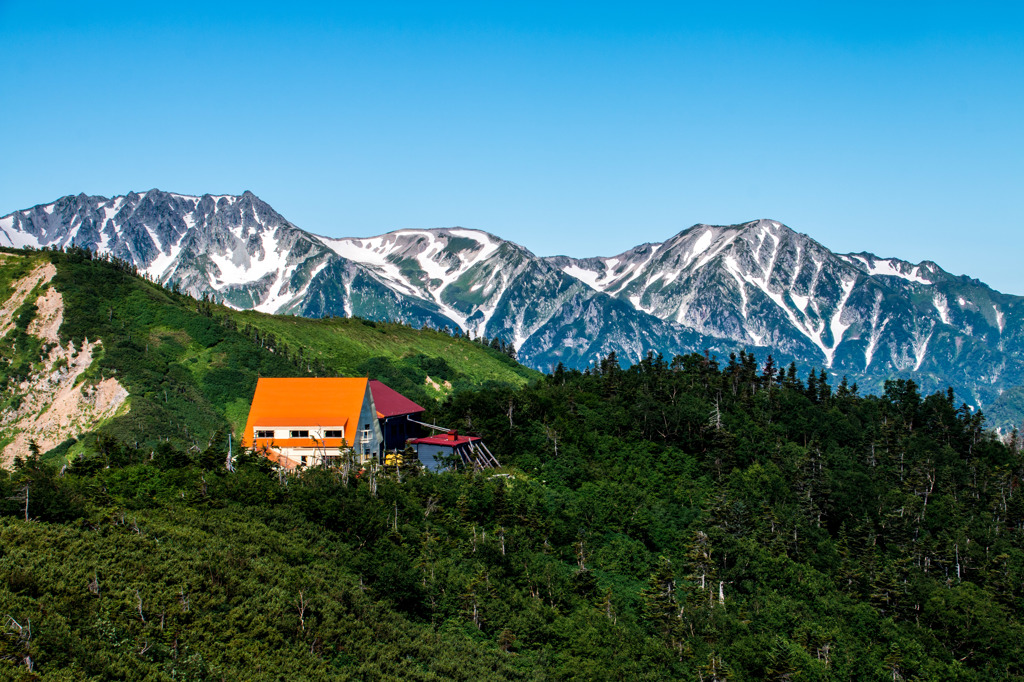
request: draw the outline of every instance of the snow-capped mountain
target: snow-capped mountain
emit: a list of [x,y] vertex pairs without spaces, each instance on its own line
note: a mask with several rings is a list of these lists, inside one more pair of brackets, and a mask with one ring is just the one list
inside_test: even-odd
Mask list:
[[869,254],[836,255],[813,240],[774,221],[762,220],[734,226],[697,225],[660,244],[646,244],[611,258],[574,259],[559,257],[548,259],[565,272],[582,280],[595,289],[629,301],[635,309],[718,338],[727,338],[748,346],[776,348],[798,356],[816,356],[825,367],[860,368],[863,372],[880,363],[898,370],[920,370],[927,365],[929,344],[951,334],[975,338],[980,336],[998,346],[1006,327],[1006,309],[1017,304],[1017,297],[1006,297],[976,282],[948,274],[931,261],[915,265],[895,259],[880,259]]
[[953,276],[931,262],[915,264],[865,253],[841,255],[773,220],[726,226],[696,225],[661,243],[647,243],[615,256],[578,259],[561,256],[541,259],[523,247],[484,232],[461,228],[402,230],[370,238],[326,238],[302,231],[252,194],[195,197],[154,191],[111,198],[72,196],[0,218],[0,245],[42,247],[75,244],[128,260],[159,282],[174,282],[194,295],[207,294],[239,308],[310,316],[351,315],[451,328],[514,342],[524,363],[546,370],[558,361],[579,368],[612,351],[625,361],[637,361],[650,350],[667,355],[706,350],[722,355],[745,348],[762,357],[820,367],[877,391],[886,378],[913,377],[927,391],[952,385],[963,399],[976,407],[996,404],[1004,390],[1024,385],[1021,297],[1002,294],[971,278]]
[[625,358],[638,358],[649,348],[667,348],[674,354],[699,345],[686,330],[646,315],[637,316],[632,308],[594,290],[520,246],[483,232],[464,229],[404,230],[368,239],[335,239],[313,235],[294,226],[254,195],[192,197],[155,190],[118,197],[71,196],[0,218],[0,246],[61,247],[73,244],[125,259],[159,282],[174,283],[195,296],[207,294],[238,308],[312,316],[347,315],[461,329],[477,336],[500,337],[515,344],[524,363],[547,369],[561,359],[574,366],[613,351]]
[[586,364],[581,358],[593,358],[614,351],[623,357],[639,358],[649,349],[668,343],[677,353],[688,347],[681,339],[693,335],[682,328],[647,315],[638,315],[630,306],[593,289],[520,246],[484,232],[459,228],[424,230],[401,230],[373,238],[322,239],[346,265],[347,272],[335,277],[329,269],[312,288],[316,291],[293,311],[310,316],[341,314],[395,319],[458,328],[476,336],[499,337],[514,344],[524,362],[547,370],[560,360],[572,365]]
[[547,260],[597,290],[629,301],[635,309],[674,322],[705,335],[755,349],[763,348],[830,369],[835,376],[847,375],[876,390],[885,378],[912,377],[929,390],[952,384],[964,399],[975,405],[992,405],[1006,387],[1024,383],[1020,354],[1022,348],[1021,297],[1002,294],[971,278],[953,276],[931,262],[913,264],[897,259],[882,259],[867,253],[840,255],[777,222],[762,220],[735,226],[697,225],[660,244],[645,244],[612,258],[573,259],[559,256]]
[[178,282],[184,290],[194,293],[214,293],[217,297],[237,307],[273,312],[302,298],[313,276],[334,256],[320,241],[294,226],[249,191],[239,196],[213,196],[193,197],[153,190],[108,199],[80,194],[0,218],[0,245],[43,247],[63,247],[73,244],[128,261],[159,282]]

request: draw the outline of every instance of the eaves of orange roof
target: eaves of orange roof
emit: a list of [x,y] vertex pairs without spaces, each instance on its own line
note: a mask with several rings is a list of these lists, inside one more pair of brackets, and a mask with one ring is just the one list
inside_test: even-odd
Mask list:
[[252,447],[254,428],[266,426],[345,426],[345,440],[350,447],[354,445],[359,416],[367,392],[368,380],[364,378],[259,378],[245,428],[241,438],[243,447]]

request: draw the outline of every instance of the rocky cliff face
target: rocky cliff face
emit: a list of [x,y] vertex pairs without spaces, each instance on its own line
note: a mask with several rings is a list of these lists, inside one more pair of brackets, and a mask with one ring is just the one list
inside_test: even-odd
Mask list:
[[613,350],[624,361],[638,361],[650,350],[668,355],[707,350],[722,355],[745,348],[764,358],[824,368],[837,378],[845,376],[876,392],[887,378],[913,378],[929,391],[952,385],[963,400],[977,407],[996,405],[1005,390],[1024,384],[1021,297],[1002,294],[971,278],[952,276],[930,261],[918,264],[868,254],[836,254],[812,239],[770,219],[729,226],[696,225],[661,243],[645,243],[617,256],[580,259],[565,257],[539,258],[521,246],[483,232],[459,228],[398,231],[376,237],[335,239],[317,236],[297,228],[254,195],[193,197],[155,191],[112,198],[75,196],[0,218],[0,244],[37,247],[76,244],[130,261],[156,280],[177,284],[194,295],[207,294],[239,308],[313,316],[350,315],[450,328],[513,342],[525,363],[546,371],[558,362],[581,368]]

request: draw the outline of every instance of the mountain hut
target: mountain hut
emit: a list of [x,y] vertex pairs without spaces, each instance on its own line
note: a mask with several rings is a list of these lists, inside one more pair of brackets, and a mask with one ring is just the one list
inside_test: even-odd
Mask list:
[[404,449],[406,439],[420,435],[418,423],[407,418],[422,415],[423,408],[383,383],[362,378],[259,378],[242,439],[242,446],[254,448],[285,468],[322,464],[339,455],[343,448],[352,450],[360,464],[382,461],[385,449]]

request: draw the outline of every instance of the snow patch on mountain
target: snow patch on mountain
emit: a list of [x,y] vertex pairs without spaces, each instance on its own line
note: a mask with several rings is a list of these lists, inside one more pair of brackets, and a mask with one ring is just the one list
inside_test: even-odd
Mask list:
[[889,321],[888,317],[881,319],[883,296],[881,291],[877,291],[871,311],[870,318],[870,326],[869,341],[865,351],[865,371],[870,367],[877,347],[885,328]]
[[931,339],[934,332],[934,323],[931,328],[926,333],[920,330],[915,330],[913,337],[913,348],[916,360],[914,364],[914,371],[918,371],[925,359],[928,344]]
[[284,273],[288,266],[288,254],[280,249],[277,241],[271,231],[265,231],[260,234],[262,253],[259,258],[251,258],[245,250],[238,249],[228,254],[218,254],[212,253],[208,256],[219,271],[219,283],[231,283],[236,284],[257,281],[272,273]]
[[175,265],[178,261],[182,248],[180,243],[167,247],[165,251],[161,251],[155,259],[143,271],[152,278],[158,281],[164,281],[173,271]]
[[585,269],[574,263],[564,266],[562,270],[570,276],[580,280],[588,286],[596,291],[604,291],[598,281],[602,276],[602,274],[592,270]]
[[0,232],[6,245],[13,248],[25,248],[27,247],[38,248],[40,245],[36,239],[30,234],[13,229],[14,220],[13,215],[0,219]]
[[827,366],[832,367],[835,352],[842,340],[846,330],[850,328],[851,322],[842,322],[842,317],[848,301],[856,283],[856,278],[848,280],[842,282],[842,294],[838,304],[830,322],[830,329],[832,336],[832,345],[827,354]]
[[882,276],[895,277],[916,283],[929,285],[934,284],[933,280],[928,279],[921,274],[922,270],[922,265],[914,265],[895,259],[881,259],[865,254],[847,254],[839,257],[847,262],[860,265],[870,276]]
[[948,304],[946,298],[943,294],[935,294],[932,299],[933,305],[938,313],[943,324],[951,324]]
[[790,289],[789,296],[800,310],[806,315],[808,303],[810,301],[810,297],[798,294],[791,290]]
[[297,292],[288,291],[288,284],[296,268],[293,264],[286,268],[276,279],[271,288],[272,292],[265,301],[253,308],[259,312],[274,313],[299,300],[304,296],[315,279],[331,262],[325,260],[314,268],[310,274],[309,281]]
[[395,264],[387,260],[389,251],[385,243],[385,237],[379,237],[368,239],[337,239],[320,236],[319,239],[341,257],[365,265],[370,266],[391,285],[404,295],[416,297],[421,296],[421,292],[409,285]]
[[615,287],[617,289],[621,291],[629,286],[642,274],[644,269],[650,261],[654,260],[654,256],[661,247],[662,249],[662,245],[658,244],[651,247],[649,256],[642,262],[632,266],[630,272],[630,278],[625,282]]
[[710,228],[703,231],[686,255],[685,266],[689,266],[696,258],[708,250],[711,246],[714,239],[713,232]]
[[877,260],[869,268],[869,274],[900,277],[909,281],[925,284],[931,284],[931,281],[919,275],[920,267],[914,266],[909,273],[900,270],[894,266],[893,261],[887,260]]
[[748,299],[745,287],[745,278],[734,256],[730,256],[723,259],[727,270],[736,281],[741,298],[741,304],[740,311],[743,318],[747,320],[747,311]]
[[737,232],[728,238],[719,242],[711,253],[707,253],[705,249],[705,255],[697,261],[692,270],[699,270],[721,253],[735,240],[739,233]]
[[471,262],[475,262],[484,261],[488,259],[500,248],[501,244],[500,240],[494,239],[485,232],[477,230],[471,230],[463,228],[449,228],[447,233],[457,236],[472,240],[477,242],[483,246],[482,250],[473,254]]

